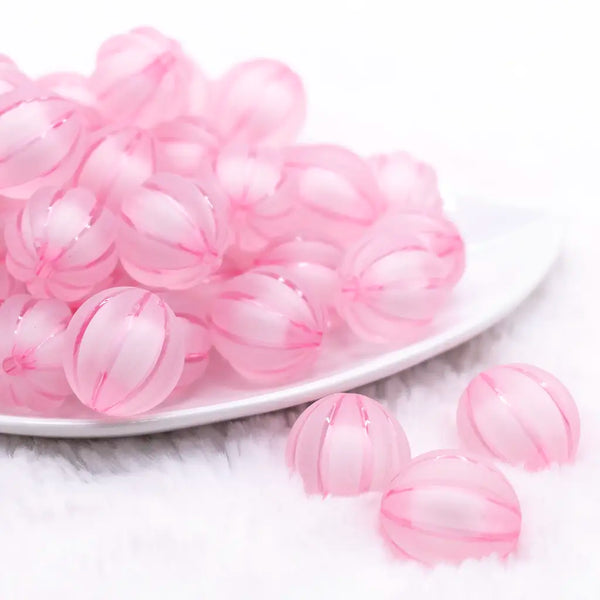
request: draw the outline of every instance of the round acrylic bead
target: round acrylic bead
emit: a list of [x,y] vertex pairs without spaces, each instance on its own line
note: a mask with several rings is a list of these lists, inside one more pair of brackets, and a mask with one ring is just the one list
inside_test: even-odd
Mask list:
[[401,555],[431,565],[441,561],[457,563],[468,558],[479,558],[492,554],[505,556],[515,549],[520,535],[521,513],[518,499],[511,485],[501,473],[490,464],[455,450],[436,450],[416,458],[403,468],[383,495],[380,514],[382,529],[386,537]]
[[248,271],[225,283],[212,303],[211,318],[211,331],[214,345],[221,355],[240,373],[248,379],[273,383],[286,381],[302,373],[316,358],[322,341],[324,324],[323,314],[318,304],[313,303],[290,278],[278,270],[264,267]]
[[232,240],[237,250],[243,253],[253,253],[261,250],[268,244],[268,240],[277,235],[281,235],[292,226],[291,214],[293,208],[290,197],[280,192],[283,179],[282,171],[283,165],[279,154],[269,150],[253,150],[246,148],[228,148],[218,154],[215,164],[215,171],[218,181],[230,200]]
[[196,285],[219,268],[227,240],[227,201],[212,175],[207,171],[197,180],[186,179],[177,175],[161,173],[154,176],[126,197],[121,207],[120,216],[121,225],[118,238],[118,248],[122,264],[129,275],[144,285],[170,289],[187,289]]
[[100,48],[97,57],[96,69],[90,79],[100,107],[107,118],[114,122],[135,125],[142,127],[151,127],[162,121],[172,119],[186,112],[188,104],[190,71],[186,58],[177,42],[164,36],[152,28],[137,28],[125,34],[118,35],[108,39]]
[[288,182],[285,192],[291,195],[299,208],[296,218],[297,230],[334,239],[346,245],[358,236],[380,216],[384,205],[380,190],[374,177],[365,161],[347,149],[336,146],[318,145],[320,146],[295,146],[286,151]]
[[457,415],[457,422],[460,438],[468,449],[514,464],[520,464],[531,470],[546,468],[552,463],[564,463],[574,460],[579,440],[580,424],[578,410],[568,390],[551,374],[534,366],[522,364],[514,364],[491,368],[472,379],[460,400]]
[[109,127],[95,133],[91,139],[73,179],[74,185],[88,188],[95,193],[98,199],[113,210],[117,210],[123,198],[152,175],[156,170],[156,144],[154,138],[147,132],[134,127],[117,128]]
[[3,259],[0,263],[0,304],[9,297],[16,294],[22,293],[26,291],[25,285],[13,277],[8,270]]
[[182,373],[185,355],[183,333],[172,310],[160,297],[143,289],[131,287],[105,289],[89,299],[77,310],[68,326],[65,339],[64,370],[72,389],[83,404],[100,413],[115,416],[130,416],[150,410],[166,399],[176,386]]
[[339,277],[337,271],[342,259],[342,251],[337,244],[321,239],[299,236],[277,241],[270,244],[258,257],[255,261],[256,266],[274,265],[285,269],[312,297],[316,299],[325,307],[332,308],[339,288]]
[[386,218],[366,233],[346,254],[340,267],[341,291],[338,297],[338,310],[353,331],[364,339],[378,341],[408,342],[417,337],[430,322],[448,297],[451,290],[460,277],[464,269],[464,244],[454,225],[441,217],[413,214],[402,215],[398,214]]
[[253,145],[282,145],[294,141],[303,124],[306,110],[306,98],[301,80],[289,67],[277,61],[265,59],[260,59],[235,65],[215,86],[212,102],[212,120],[225,141],[236,141]]
[[42,185],[63,185],[71,176],[79,163],[86,137],[87,129],[84,117],[73,103],[62,98],[47,95],[34,86],[26,86],[0,97],[0,191],[3,195],[15,198],[27,198]]
[[430,165],[417,159],[405,152],[394,152],[396,153],[376,155],[370,158],[368,162],[376,178],[383,195],[388,210],[392,212],[412,212],[438,214],[442,212],[442,200],[435,171]]
[[157,170],[191,177],[195,177],[203,166],[212,161],[217,154],[220,142],[216,134],[208,123],[198,117],[180,117],[172,121],[161,123],[152,131],[157,144]]
[[114,217],[96,198],[88,189],[78,188],[63,191],[56,188],[42,188],[29,199],[20,213],[6,226],[5,235],[8,253],[6,261],[9,271],[19,280],[25,282],[30,293],[38,297],[55,297],[71,303],[82,299],[100,282],[111,274],[117,263],[115,244]]
[[62,355],[65,331],[71,316],[70,310],[63,302],[53,299],[36,299],[26,294],[18,294],[7,298],[0,307],[0,377],[0,403],[11,408],[28,409],[38,412],[50,412],[61,405],[71,393],[62,368]]
[[27,84],[30,80],[19,70],[17,66],[10,58],[5,55],[0,54],[0,95],[13,91],[20,86]]
[[208,322],[207,311],[203,298],[190,292],[164,292],[159,295],[166,301],[175,314],[183,330],[185,353],[185,359],[183,371],[178,383],[178,387],[185,387],[198,380],[203,376],[208,365],[211,345]]
[[353,495],[375,490],[382,491],[410,458],[410,451],[406,435],[398,422],[381,404],[370,398],[357,394],[332,394],[310,405],[300,416],[289,434],[286,453],[287,465],[293,470],[298,472],[303,480],[306,492],[327,495]]

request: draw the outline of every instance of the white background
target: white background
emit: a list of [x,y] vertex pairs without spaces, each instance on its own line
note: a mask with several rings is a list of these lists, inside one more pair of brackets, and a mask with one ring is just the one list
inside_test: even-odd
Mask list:
[[54,70],[92,70],[96,46],[107,36],[141,24],[150,24],[181,40],[211,76],[217,76],[232,62],[256,56],[276,57],[290,63],[304,78],[309,92],[310,109],[306,135],[310,138],[345,143],[361,153],[403,147],[435,163],[445,184],[456,192],[484,195],[490,199],[583,207],[587,210],[598,210],[600,191],[597,168],[600,157],[600,46],[598,4],[592,0],[507,0],[500,2],[469,0],[305,0],[293,2],[282,0],[106,0],[91,2],[80,0],[3,0],[0,21],[0,52],[8,53],[31,75]]

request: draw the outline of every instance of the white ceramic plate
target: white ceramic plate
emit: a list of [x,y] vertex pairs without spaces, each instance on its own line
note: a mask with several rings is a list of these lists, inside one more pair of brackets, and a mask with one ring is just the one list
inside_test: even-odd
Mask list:
[[428,336],[416,343],[400,348],[374,345],[359,341],[344,333],[332,334],[326,342],[318,362],[304,379],[281,387],[261,388],[246,383],[217,359],[213,361],[206,376],[197,387],[182,397],[170,400],[152,412],[136,418],[119,419],[99,417],[74,401],[63,408],[60,415],[50,418],[26,416],[0,415],[0,432],[16,434],[53,437],[103,437],[136,435],[178,429],[272,411],[303,403],[333,392],[346,390],[391,375],[445,351],[475,336],[501,319],[530,294],[549,270],[559,251],[562,237],[562,225],[546,215],[517,208],[462,201],[451,214],[464,236],[467,244],[467,269],[450,302],[439,316]]

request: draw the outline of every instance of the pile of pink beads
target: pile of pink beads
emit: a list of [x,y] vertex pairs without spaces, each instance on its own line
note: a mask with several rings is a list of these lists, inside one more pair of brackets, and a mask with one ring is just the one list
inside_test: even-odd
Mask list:
[[86,406],[106,415],[127,416],[150,410],[170,396],[174,389],[197,381],[204,375],[212,346],[240,375],[250,380],[277,384],[301,376],[317,357],[324,337],[334,328],[346,326],[361,339],[402,344],[424,333],[464,271],[464,245],[456,228],[444,215],[435,174],[430,167],[402,152],[365,159],[340,146],[294,144],[305,118],[306,100],[302,82],[290,68],[274,60],[255,60],[235,66],[218,80],[211,81],[175,41],[148,27],[107,39],[98,52],[96,68],[90,78],[74,73],[56,73],[32,81],[8,58],[0,55],[0,223],[2,227],[0,392],[4,409],[50,412],[73,394]]
[[337,394],[325,397],[308,407],[299,417],[289,434],[286,455],[288,466],[302,478],[307,493],[348,496],[368,492],[380,492],[380,526],[384,536],[398,556],[430,565],[440,562],[455,562],[494,554],[504,557],[516,549],[520,536],[522,515],[519,500],[510,483],[492,463],[493,459],[535,470],[573,461],[579,444],[580,422],[577,406],[565,386],[548,372],[530,365],[514,364],[495,367],[477,375],[469,384],[459,400],[457,414],[458,435],[463,449],[436,450],[411,459],[409,444],[401,425],[386,408],[374,400],[358,394]]

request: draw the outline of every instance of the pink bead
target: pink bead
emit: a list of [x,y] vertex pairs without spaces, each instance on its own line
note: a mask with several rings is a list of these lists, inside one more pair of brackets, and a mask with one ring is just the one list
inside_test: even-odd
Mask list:
[[91,78],[92,85],[100,106],[107,118],[123,125],[137,125],[141,127],[151,127],[162,121],[172,119],[186,112],[189,101],[189,90],[190,68],[179,44],[175,41],[164,36],[153,28],[136,28],[128,33],[115,36],[103,43],[98,52],[96,69]]
[[410,448],[405,434],[399,423],[381,404],[370,398],[357,394],[334,394],[325,397],[308,407],[298,418],[289,435],[286,452],[286,458],[289,468],[300,473],[307,493],[327,494],[348,496],[376,490],[381,491],[410,459]]
[[236,65],[216,84],[212,101],[212,118],[223,138],[228,141],[236,141],[252,145],[282,145],[294,141],[303,125],[306,109],[306,96],[301,80],[289,67],[277,61],[265,59],[258,59]]
[[441,213],[443,204],[438,185],[436,173],[430,165],[417,159],[405,152],[396,152],[391,154],[382,154],[371,157],[368,162],[377,180],[385,199],[388,210],[395,212],[418,212],[434,214]]
[[121,207],[120,216],[121,225],[118,240],[118,247],[121,261],[126,271],[136,280],[145,285],[170,289],[188,289],[198,284],[220,267],[227,240],[227,201],[211,173],[205,172],[198,181],[171,174],[158,173],[126,197]]
[[189,81],[188,101],[185,114],[194,117],[198,117],[205,116],[209,108],[210,94],[211,86],[205,74],[195,62],[186,57]]
[[99,199],[113,210],[117,210],[124,197],[151,176],[156,170],[156,144],[154,139],[148,132],[132,127],[120,128],[110,127],[95,133],[91,139],[73,179],[73,185],[89,188]]
[[38,297],[56,297],[69,303],[83,298],[100,282],[111,274],[117,263],[115,244],[115,224],[113,215],[99,203],[93,193],[81,187],[64,191],[54,188],[42,188],[27,201],[21,212],[6,226],[5,235],[8,250],[7,267],[14,277],[26,283],[29,292]]
[[293,226],[291,216],[293,208],[291,198],[280,191],[284,180],[282,172],[283,164],[279,153],[269,150],[255,150],[247,148],[226,148],[216,157],[215,170],[218,181],[229,198],[232,214],[231,223],[233,242],[240,253],[252,253],[262,250],[271,238],[283,234]]
[[199,380],[204,374],[208,365],[211,345],[206,304],[201,298],[189,292],[164,292],[160,294],[174,312],[183,329],[185,352],[185,359],[183,371],[177,387],[184,387]]
[[290,183],[286,187],[286,193],[292,195],[299,208],[296,227],[300,232],[326,236],[346,245],[355,239],[379,217],[384,207],[383,200],[376,181],[367,164],[362,158],[346,149],[338,146],[316,145],[318,146],[295,146],[286,151],[286,161]]
[[23,85],[29,84],[30,80],[19,70],[17,66],[8,56],[0,54],[0,95],[11,92]]
[[26,290],[25,286],[22,282],[18,281],[10,274],[3,260],[0,264],[0,304],[9,297],[16,294],[24,293]]
[[317,357],[323,336],[324,318],[319,305],[312,302],[288,276],[271,268],[263,267],[249,271],[226,282],[212,304],[211,321],[211,330],[215,347],[224,358],[240,373],[248,379],[273,383],[287,381],[301,374]]
[[567,389],[551,374],[531,365],[515,364],[491,368],[475,377],[469,384],[460,400],[457,415],[458,432],[462,441],[470,450],[513,464],[520,464],[531,470],[546,468],[553,463],[563,463],[572,461],[576,454],[580,432],[580,422],[577,407]]
[[71,315],[69,308],[63,302],[53,299],[35,299],[25,293],[8,297],[0,307],[0,380],[0,396],[2,404],[18,408],[25,408],[38,412],[48,412],[60,406],[71,393],[62,369],[62,355],[65,338],[64,334]]
[[375,341],[411,342],[421,334],[447,299],[451,290],[464,271],[464,245],[459,233],[451,222],[439,217],[414,214],[396,215],[384,218],[347,252],[340,268],[341,292],[338,298],[338,310],[353,331],[362,338]]
[[218,152],[220,141],[210,125],[200,118],[190,117],[180,117],[172,121],[161,123],[152,131],[157,144],[157,171],[170,172],[184,176],[195,177],[203,167],[213,160]]
[[42,185],[63,185],[73,173],[80,161],[87,132],[84,118],[73,103],[62,98],[45,95],[34,86],[27,86],[0,97],[0,192],[6,196],[22,198],[28,197]]
[[470,558],[479,558],[492,554],[505,556],[514,550],[518,542],[521,526],[521,512],[518,499],[511,485],[501,473],[490,464],[455,450],[436,450],[414,459],[400,472],[382,498],[380,515],[383,533],[401,555],[431,565],[441,561],[457,563]]
[[67,378],[73,390],[81,402],[97,412],[113,416],[131,416],[150,410],[166,399],[176,386],[182,373],[185,355],[183,333],[173,312],[163,300],[151,292],[139,288],[123,287],[108,289],[90,298],[75,313],[67,329],[65,342],[64,367]]
[[312,297],[317,299],[324,307],[333,308],[334,301],[339,289],[339,277],[337,271],[342,259],[342,251],[339,246],[331,242],[309,237],[296,236],[292,238],[276,241],[264,250],[255,261],[256,266],[274,265],[285,269]]

